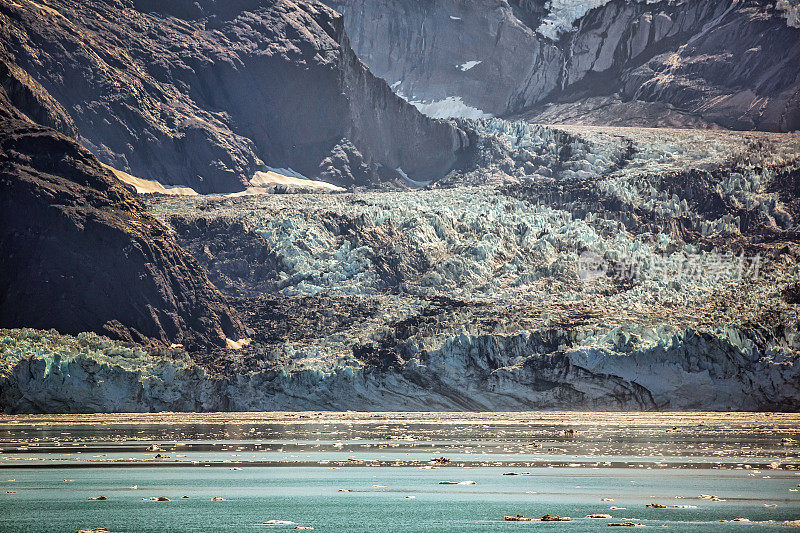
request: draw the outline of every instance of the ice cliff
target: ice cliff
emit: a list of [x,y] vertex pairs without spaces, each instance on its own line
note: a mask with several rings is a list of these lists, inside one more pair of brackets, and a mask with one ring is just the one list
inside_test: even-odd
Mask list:
[[351,360],[320,368],[310,358],[296,362],[293,367],[260,369],[216,377],[177,350],[152,354],[87,333],[74,337],[33,330],[0,330],[0,351],[5,364],[0,373],[0,405],[7,412],[122,412],[329,409],[406,410],[459,409],[478,410],[508,410],[554,408],[639,410],[662,409],[719,410],[796,410],[800,396],[800,363],[796,330],[783,346],[772,346],[762,352],[742,332],[732,329],[698,330],[626,327],[578,337],[561,329],[542,334],[494,335],[458,335],[434,346],[422,347],[399,367],[380,371]]

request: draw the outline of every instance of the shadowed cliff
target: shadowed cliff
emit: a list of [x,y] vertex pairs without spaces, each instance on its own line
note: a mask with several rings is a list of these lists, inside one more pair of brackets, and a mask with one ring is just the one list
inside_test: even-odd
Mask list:
[[384,167],[394,178],[399,167],[410,177],[422,180],[440,177],[451,168],[468,141],[465,134],[449,123],[429,119],[392,93],[389,87],[366,69],[351,51],[340,14],[311,1],[163,2],[121,0],[110,2],[75,2],[60,0],[47,5],[26,1],[0,4],[0,46],[11,61],[62,106],[83,143],[103,162],[142,178],[157,179],[163,183],[188,185],[201,192],[240,191],[257,170],[271,167],[290,168],[309,177],[319,177],[341,185],[366,184],[380,179]]
[[55,328],[62,333],[97,332],[119,339],[138,342],[182,343],[188,347],[225,346],[226,337],[240,338],[242,326],[196,262],[178,246],[165,228],[146,212],[139,200],[85,149],[72,140],[48,128],[24,120],[0,119],[0,323],[5,327]]

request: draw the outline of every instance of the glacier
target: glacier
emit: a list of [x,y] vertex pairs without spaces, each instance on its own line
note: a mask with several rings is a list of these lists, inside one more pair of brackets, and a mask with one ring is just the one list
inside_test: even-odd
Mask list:
[[[800,179],[800,136],[768,133],[570,126],[554,127],[484,118],[469,124],[477,149],[474,160],[437,182],[385,190],[239,196],[144,196],[148,209],[205,269],[248,327],[249,344],[203,352],[150,348],[113,341],[90,333],[73,336],[29,329],[0,331],[0,403],[6,412],[185,411],[300,409],[420,410],[639,409],[794,410],[800,403],[798,308],[800,302],[798,234],[800,207],[793,191]],[[585,277],[587,256],[604,267]]]

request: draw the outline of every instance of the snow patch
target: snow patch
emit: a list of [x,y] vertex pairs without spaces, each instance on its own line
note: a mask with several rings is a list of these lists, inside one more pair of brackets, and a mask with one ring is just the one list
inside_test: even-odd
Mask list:
[[456,67],[462,71],[467,71],[473,68],[479,64],[483,62],[481,61],[470,60],[460,65],[456,65],[458,66]]
[[[271,193],[276,186],[281,186],[318,192],[335,191],[344,191],[345,189],[329,183],[310,179],[291,169],[275,168],[267,167],[266,171],[257,171],[249,182],[248,187],[243,191],[221,195],[233,197],[249,195]],[[194,196],[200,194],[190,187],[165,185],[155,180],[150,180],[136,177],[107,165],[103,165],[109,170],[121,181],[134,187],[139,194],[159,194],[185,196]]]
[[270,191],[277,186],[281,186],[312,190],[319,192],[330,191],[344,191],[345,189],[329,183],[321,181],[309,179],[290,169],[277,169],[275,170],[259,171],[255,173],[246,190],[241,192],[228,194],[228,196],[238,196],[256,194],[262,194]]
[[433,118],[463,118],[472,119],[491,118],[492,115],[477,108],[466,105],[460,96],[452,96],[441,100],[431,102],[413,101],[408,101],[413,105],[421,112],[426,115]]
[[104,164],[104,166],[114,174],[116,178],[125,183],[134,187],[139,194],[161,194],[187,196],[191,196],[199,194],[195,190],[189,187],[179,186],[164,185],[157,181],[139,178]]

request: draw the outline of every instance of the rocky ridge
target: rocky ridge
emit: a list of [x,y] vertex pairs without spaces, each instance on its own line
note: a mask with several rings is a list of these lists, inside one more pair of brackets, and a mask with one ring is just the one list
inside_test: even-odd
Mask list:
[[[4,327],[56,328],[63,333],[102,332],[115,338],[143,343],[180,344],[197,348],[225,346],[227,337],[237,339],[244,334],[240,321],[194,260],[181,249],[165,227],[152,217],[131,191],[85,149],[66,136],[26,120],[0,119],[0,294],[0,323]],[[5,108],[5,113],[24,115],[14,108]]]
[[400,178],[397,167],[413,179],[431,179],[442,175],[453,167],[468,138],[450,123],[428,119],[395,95],[383,81],[373,76],[353,54],[340,15],[316,2],[288,0],[217,2],[122,0],[107,2],[25,1],[0,4],[0,73],[9,85],[34,84],[64,119],[60,131],[74,135],[104,163],[133,175],[171,185],[187,185],[200,192],[241,191],[256,172],[270,167],[286,169],[346,186]]
[[[535,122],[607,125],[703,127],[789,131],[800,130],[800,29],[796,28],[790,6],[754,0],[664,0],[658,1],[614,0],[592,2],[486,1],[468,3],[446,0],[435,5],[405,0],[327,0],[328,4],[342,12],[357,55],[395,90],[433,116],[522,116]],[[558,19],[575,10],[575,20]],[[595,7],[588,11],[579,3]]]

